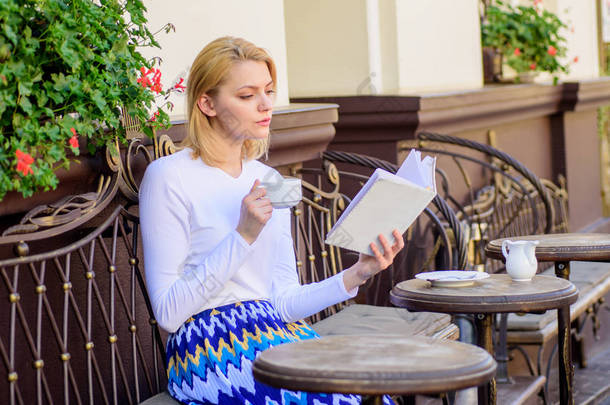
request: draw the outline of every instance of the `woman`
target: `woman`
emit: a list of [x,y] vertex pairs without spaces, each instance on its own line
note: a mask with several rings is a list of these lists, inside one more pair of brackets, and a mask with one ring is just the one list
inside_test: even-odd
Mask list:
[[267,151],[269,128],[276,85],[276,70],[273,60],[265,51],[242,39],[224,36],[208,44],[195,59],[190,70],[188,86],[188,134],[182,150],[153,162],[147,168],[140,190],[140,212],[147,286],[155,315],[160,326],[170,332],[167,344],[169,393],[184,404],[244,404],[289,403],[293,400],[308,404],[359,403],[357,396],[316,394],[275,389],[255,381],[252,376],[251,365],[257,353],[277,344],[316,337],[316,333],[301,319],[332,305],[355,296],[360,285],[390,264],[403,246],[402,236],[394,230],[395,242],[392,246],[380,235],[383,253],[371,242],[375,256],[361,255],[355,265],[322,282],[299,286],[290,227],[290,210],[273,208],[259,180],[275,174],[273,169],[255,160]]

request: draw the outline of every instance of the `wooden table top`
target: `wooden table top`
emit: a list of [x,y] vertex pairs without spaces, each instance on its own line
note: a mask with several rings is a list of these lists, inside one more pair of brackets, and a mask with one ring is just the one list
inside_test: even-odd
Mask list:
[[432,287],[431,283],[424,280],[414,279],[401,282],[394,287],[390,294],[390,300],[394,305],[412,310],[451,313],[491,313],[514,312],[537,312],[564,306],[575,302],[578,296],[578,290],[571,282],[557,277],[537,275],[533,277],[531,281],[521,282],[513,281],[507,274],[492,274],[489,278],[476,281],[472,286],[460,287]]
[[522,236],[498,239],[492,241],[488,243],[485,250],[487,257],[500,260],[504,260],[501,249],[502,242],[506,239],[514,241],[519,240],[537,240],[540,242],[536,247],[536,256],[539,261],[571,261],[575,260],[590,261],[610,261],[610,234],[590,233],[561,233],[557,234],[546,234]]
[[476,346],[454,341],[417,336],[353,336],[330,336],[280,345],[264,351],[256,359],[253,365],[253,374],[256,379],[266,384],[287,389],[317,392],[365,394],[369,395],[439,393],[479,385],[490,380],[495,375],[496,363],[486,351]]

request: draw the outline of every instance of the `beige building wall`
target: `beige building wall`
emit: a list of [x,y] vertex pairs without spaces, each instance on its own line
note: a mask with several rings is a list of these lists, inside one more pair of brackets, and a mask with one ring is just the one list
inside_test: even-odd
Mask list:
[[284,0],[288,59],[288,74],[291,82],[290,95],[296,97],[335,95],[386,94],[433,92],[482,88],[482,69],[480,39],[478,0],[361,0],[310,1]]
[[397,47],[398,51],[398,89],[400,93],[442,92],[456,90],[482,88],[482,64],[478,0],[430,0],[426,1],[416,0],[394,0],[396,4]]
[[369,50],[367,24],[366,0],[312,0],[308,1],[298,0],[285,0],[284,5],[288,62],[288,76],[290,80],[290,96],[297,97],[361,94],[368,91],[369,69]]
[[[181,77],[186,77],[191,63],[202,48],[213,39],[227,35],[242,37],[268,50],[274,59],[278,69],[278,89],[276,106],[288,105],[288,87],[283,0],[252,1],[248,0],[196,0],[176,0],[169,2],[145,0],[145,4],[148,10],[149,29],[153,32],[170,21],[176,27],[176,31],[166,34],[162,32],[156,36],[161,46],[161,50],[154,48],[145,48],[141,51],[149,57],[160,56],[163,60],[161,67],[164,87],[171,85]],[[170,114],[173,120],[183,119],[186,115],[185,107],[186,97],[175,94],[172,99],[175,103],[175,110]]]
[[[222,35],[241,36],[267,49],[275,59],[278,69],[278,85],[277,106],[287,105],[291,97],[375,94],[417,94],[481,88],[482,72],[478,0],[310,0],[268,0],[255,2],[248,0],[177,0],[171,3],[144,0],[148,9],[149,27],[153,31],[170,22],[176,26],[176,32],[160,33],[156,36],[163,49],[144,48],[143,53],[149,57],[158,56],[162,58],[163,84],[169,86],[187,74],[191,62],[206,43]],[[570,61],[578,56],[578,63],[573,63],[567,79],[584,79],[598,76],[597,20],[594,0],[544,0],[545,7],[559,14],[574,32],[568,29],[565,35],[568,40]],[[177,95],[173,99],[176,105],[171,115],[175,121],[185,117],[185,97]]]
[[[565,80],[594,78],[599,76],[599,59],[597,17],[596,0],[583,1],[581,0],[556,0],[556,10],[550,10],[557,13],[560,19],[568,25],[568,29],[564,33],[567,43],[568,50],[566,59],[570,62],[570,73],[562,78]],[[574,57],[578,57],[578,62],[574,62]]]

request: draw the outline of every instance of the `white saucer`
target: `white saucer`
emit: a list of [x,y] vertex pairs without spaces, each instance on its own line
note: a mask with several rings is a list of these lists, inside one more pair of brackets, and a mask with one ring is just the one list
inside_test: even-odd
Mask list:
[[489,274],[484,272],[459,270],[447,270],[445,271],[441,271],[427,272],[416,274],[415,278],[428,281],[435,287],[460,287],[473,285],[477,280],[481,280],[489,277]]

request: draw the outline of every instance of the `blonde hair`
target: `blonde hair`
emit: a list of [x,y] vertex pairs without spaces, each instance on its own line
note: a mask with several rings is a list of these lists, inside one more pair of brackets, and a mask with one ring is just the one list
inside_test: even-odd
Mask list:
[[[201,158],[206,164],[214,166],[223,161],[214,151],[215,138],[209,117],[200,110],[197,103],[203,93],[213,97],[218,91],[219,86],[225,81],[232,67],[237,63],[245,61],[254,61],[266,63],[273,82],[274,91],[276,86],[276,70],[274,62],[270,55],[263,49],[242,38],[227,36],[217,39],[207,44],[194,60],[189,72],[187,88],[187,107],[188,133],[180,146],[191,148],[193,158]],[[249,160],[258,158],[267,152],[269,142],[268,138],[255,140],[251,139],[244,141],[242,148],[242,158]]]

